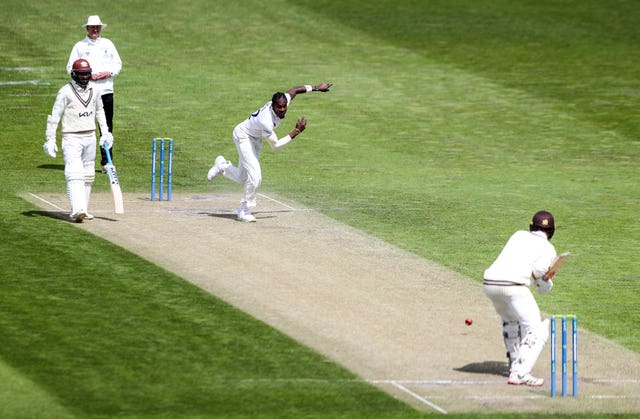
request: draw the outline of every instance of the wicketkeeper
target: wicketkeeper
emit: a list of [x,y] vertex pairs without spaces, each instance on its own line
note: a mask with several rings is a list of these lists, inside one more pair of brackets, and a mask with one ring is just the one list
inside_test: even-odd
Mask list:
[[88,211],[88,205],[92,187],[95,177],[96,139],[96,119],[101,127],[102,135],[100,139],[100,145],[110,147],[113,143],[113,137],[108,129],[100,93],[90,81],[92,70],[88,60],[78,59],[73,63],[71,74],[72,81],[61,88],[58,92],[51,114],[47,117],[46,135],[46,141],[43,146],[45,153],[55,159],[58,148],[56,142],[56,134],[59,122],[62,121],[62,148],[65,166],[65,176],[67,187],[67,193],[71,206],[71,219],[77,222],[94,218]]

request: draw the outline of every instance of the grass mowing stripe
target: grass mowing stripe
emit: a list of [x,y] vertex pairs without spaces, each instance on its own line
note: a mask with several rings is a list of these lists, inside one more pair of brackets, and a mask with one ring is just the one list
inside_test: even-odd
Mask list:
[[45,391],[36,383],[27,378],[17,370],[11,367],[1,360],[0,361],[0,401],[0,417],[13,418],[39,417],[43,412],[47,412],[50,417],[63,418],[70,418],[74,416],[60,404],[55,395]]
[[596,0],[555,2],[551,1],[514,3],[508,0],[494,1],[489,5],[482,2],[451,2],[438,0],[423,4],[418,1],[399,1],[390,14],[388,2],[375,2],[364,5],[357,1],[346,1],[328,6],[329,1],[296,1],[310,13],[326,15],[339,24],[372,34],[381,42],[415,51],[437,61],[449,63],[503,84],[566,103],[571,110],[608,129],[615,129],[634,136],[638,130],[638,109],[632,109],[637,102],[638,70],[637,62],[639,58],[633,40],[640,37],[639,26],[640,18],[634,1],[619,1],[614,7]]

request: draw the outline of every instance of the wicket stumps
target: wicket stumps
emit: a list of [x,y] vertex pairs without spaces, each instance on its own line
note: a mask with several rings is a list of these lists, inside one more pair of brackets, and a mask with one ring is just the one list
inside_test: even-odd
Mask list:
[[155,202],[156,192],[156,179],[158,174],[156,169],[157,167],[157,151],[158,141],[160,144],[159,157],[159,187],[158,200],[162,202],[165,183],[165,143],[168,142],[168,163],[166,173],[167,179],[166,200],[171,202],[172,196],[172,172],[173,150],[173,139],[169,138],[154,138],[152,141],[152,147],[151,158],[152,162],[151,167],[151,195],[150,200]]
[[561,320],[561,391],[562,397],[567,397],[567,377],[568,373],[567,362],[567,318],[571,318],[571,332],[572,342],[571,346],[572,354],[572,396],[577,398],[578,392],[578,344],[577,315],[553,315],[550,320],[551,373],[550,383],[551,385],[551,397],[555,397],[557,389],[557,376],[556,372],[557,354],[557,343],[556,320],[558,316]]

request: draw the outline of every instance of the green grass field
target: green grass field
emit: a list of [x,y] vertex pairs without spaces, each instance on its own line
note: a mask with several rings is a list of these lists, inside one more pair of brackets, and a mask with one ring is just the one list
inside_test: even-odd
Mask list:
[[[276,192],[412,252],[452,268],[477,282],[511,233],[526,226],[531,215],[540,208],[553,212],[559,226],[553,241],[557,249],[574,253],[559,275],[553,293],[538,300],[546,313],[571,312],[579,314],[581,326],[640,352],[640,274],[638,270],[640,187],[640,10],[635,1],[382,1],[347,0],[199,1],[113,1],[88,9],[68,0],[25,2],[5,0],[0,28],[0,123],[3,139],[0,168],[2,178],[0,266],[0,417],[329,417],[412,417],[421,415],[315,353],[156,266],[60,220],[40,216],[36,208],[18,196],[28,192],[64,191],[63,159],[50,159],[42,151],[46,121],[58,89],[69,80],[64,70],[72,45],[84,36],[86,15],[98,13],[109,26],[102,35],[114,41],[125,64],[116,84],[115,159],[125,191],[148,191],[150,139],[162,135],[176,140],[175,192],[241,191],[229,182],[209,185],[204,177],[217,153],[236,160],[231,134],[234,125],[280,90],[305,83],[334,82],[333,92],[297,98],[280,132],[290,129],[296,116],[307,116],[309,128],[282,152],[263,151],[264,190]],[[94,191],[108,191],[99,176]]]

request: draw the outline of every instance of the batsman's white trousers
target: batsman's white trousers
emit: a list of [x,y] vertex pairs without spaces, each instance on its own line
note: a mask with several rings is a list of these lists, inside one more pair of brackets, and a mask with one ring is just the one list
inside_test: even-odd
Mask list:
[[519,352],[519,358],[512,367],[512,371],[521,374],[529,373],[537,360],[548,337],[548,331],[541,318],[541,314],[535,298],[528,287],[523,285],[504,286],[484,284],[483,288],[485,293],[492,302],[497,313],[501,318],[501,326],[506,322],[520,322],[522,339]]
[[85,180],[85,163],[92,163],[95,171],[96,144],[96,139],[95,132],[84,134],[80,134],[66,133],[62,135],[62,145],[65,167],[65,176],[66,180],[75,179]]
[[488,285],[483,285],[484,291],[493,304],[497,313],[501,318],[503,322],[509,322],[516,321],[520,323],[522,336],[524,336],[529,330],[538,328],[541,322],[541,316],[539,308],[535,299],[529,288],[523,285],[506,286]]
[[71,212],[74,213],[80,210],[87,211],[90,192],[95,175],[96,140],[95,131],[87,133],[64,133],[62,136],[62,148],[65,166],[65,177],[67,184],[67,192],[72,208]]
[[232,165],[224,170],[224,176],[229,179],[244,185],[242,204],[248,207],[256,207],[256,194],[262,180],[261,168],[259,160],[261,151],[263,145],[262,140],[249,137],[241,130],[236,128],[233,132],[233,137],[239,157],[238,166],[236,167]]

